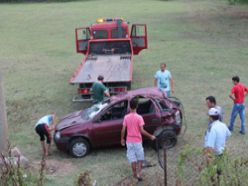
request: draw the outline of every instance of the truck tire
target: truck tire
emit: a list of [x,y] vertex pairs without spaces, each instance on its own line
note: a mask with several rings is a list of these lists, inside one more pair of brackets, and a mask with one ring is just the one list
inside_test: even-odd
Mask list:
[[73,139],[70,143],[70,145],[69,150],[71,155],[76,158],[81,158],[85,156],[89,153],[90,147],[90,146],[87,140],[86,140],[82,138],[77,138]]
[[177,141],[177,136],[175,132],[171,129],[164,129],[156,138],[155,142],[152,145],[152,147],[156,150],[158,150],[164,147],[164,146],[168,149],[172,148],[176,145]]

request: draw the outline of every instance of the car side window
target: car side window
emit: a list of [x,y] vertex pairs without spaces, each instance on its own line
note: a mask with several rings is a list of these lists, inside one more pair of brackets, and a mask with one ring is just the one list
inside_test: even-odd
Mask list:
[[138,100],[139,105],[138,103],[137,113],[141,115],[146,114],[154,113],[155,112],[155,108],[153,102],[150,100],[152,99],[139,97]]
[[162,111],[166,111],[170,110],[170,109],[163,100],[156,100],[159,106]]
[[127,111],[127,102],[128,104],[127,100],[123,101],[122,101],[113,105],[102,115],[100,120],[102,121],[113,120],[125,118],[123,117],[126,115]]

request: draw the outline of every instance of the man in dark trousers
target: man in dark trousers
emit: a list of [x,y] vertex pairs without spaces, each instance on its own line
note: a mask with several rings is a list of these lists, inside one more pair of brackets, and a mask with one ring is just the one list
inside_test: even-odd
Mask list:
[[241,121],[241,125],[240,134],[245,134],[245,104],[244,106],[245,96],[246,96],[248,92],[248,88],[242,84],[238,83],[240,82],[240,78],[238,76],[234,76],[232,79],[233,84],[234,86],[232,87],[231,92],[229,95],[230,99],[232,99],[234,103],[231,114],[229,127],[228,127],[230,131],[233,131],[234,124],[237,114],[239,114]]
[[98,103],[104,100],[104,96],[109,97],[110,97],[110,95],[108,91],[108,90],[103,83],[104,77],[100,75],[99,75],[97,79],[98,81],[93,84],[92,89],[92,93],[93,101],[94,105],[96,103]]

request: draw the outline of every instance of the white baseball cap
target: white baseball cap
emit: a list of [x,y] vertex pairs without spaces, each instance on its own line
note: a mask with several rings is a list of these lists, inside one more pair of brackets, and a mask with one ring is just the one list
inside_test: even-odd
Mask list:
[[214,108],[210,108],[212,109],[209,109],[208,114],[210,116],[218,116],[220,114],[218,109]]

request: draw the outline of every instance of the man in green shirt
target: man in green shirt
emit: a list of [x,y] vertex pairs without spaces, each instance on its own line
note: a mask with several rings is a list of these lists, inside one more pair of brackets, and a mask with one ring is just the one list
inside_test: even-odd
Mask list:
[[110,95],[108,91],[108,90],[103,83],[104,77],[100,75],[99,75],[97,79],[98,79],[98,81],[94,83],[93,82],[92,91],[93,103],[98,103],[104,100],[104,96],[109,97],[110,97]]

